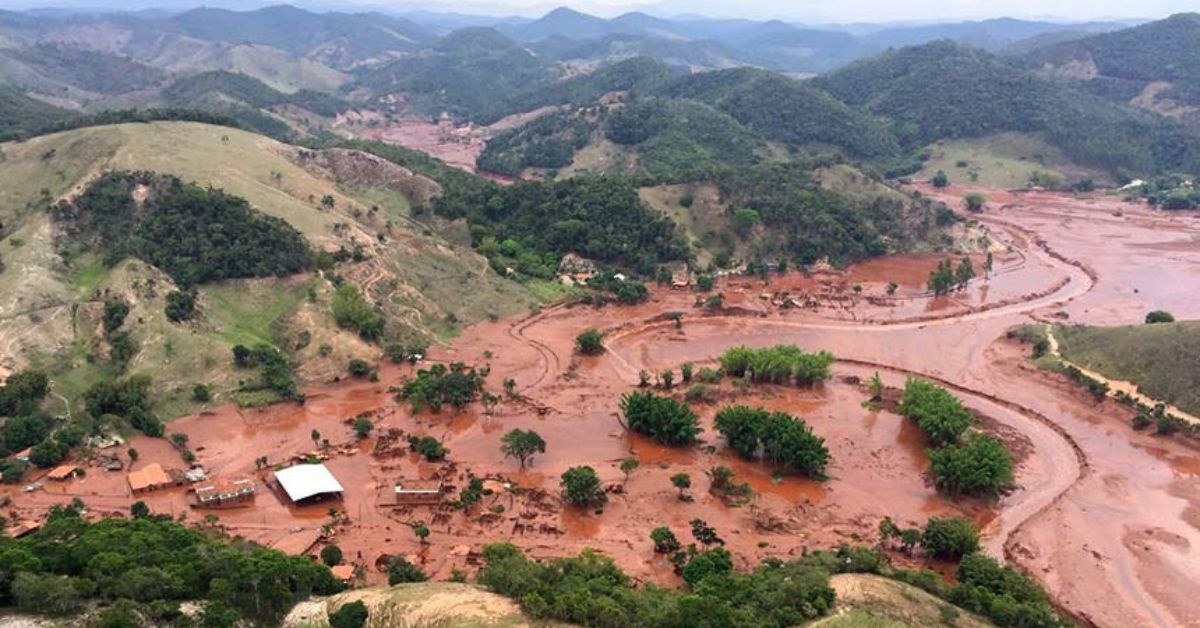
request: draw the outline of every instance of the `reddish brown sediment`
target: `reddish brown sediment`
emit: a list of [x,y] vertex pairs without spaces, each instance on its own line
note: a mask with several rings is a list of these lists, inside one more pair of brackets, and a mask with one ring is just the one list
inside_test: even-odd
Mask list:
[[[1028,364],[1028,348],[1004,339],[1007,329],[1039,319],[1110,324],[1139,322],[1149,309],[1168,309],[1181,318],[1200,318],[1200,296],[1188,289],[1200,271],[1200,222],[1194,213],[1165,213],[1103,197],[1084,199],[1045,193],[1016,194],[988,189],[988,210],[977,217],[1004,246],[992,275],[947,298],[924,295],[924,280],[943,255],[907,256],[875,260],[823,275],[717,280],[727,308],[715,313],[695,306],[696,292],[653,287],[651,302],[629,307],[554,306],[520,319],[479,323],[430,358],[490,365],[489,388],[499,393],[503,379],[513,377],[522,397],[503,401],[491,417],[480,408],[415,415],[387,391],[414,367],[385,365],[378,384],[354,380],[308,388],[309,403],[252,411],[229,407],[172,422],[168,430],[186,432],[199,460],[217,477],[256,475],[254,458],[266,454],[272,464],[314,450],[313,428],[333,445],[327,464],[346,489],[335,539],[349,559],[373,567],[380,555],[412,555],[437,578],[467,566],[467,551],[508,539],[540,557],[567,555],[589,546],[604,551],[639,580],[678,583],[665,558],[652,552],[649,530],[665,524],[687,543],[690,519],[703,518],[725,539],[742,567],[844,542],[873,543],[882,516],[915,526],[932,515],[963,514],[984,525],[986,551],[1006,558],[1042,582],[1060,606],[1083,621],[1108,626],[1198,624],[1200,618],[1189,599],[1200,581],[1200,455],[1185,442],[1132,431],[1127,409],[1111,401],[1098,404],[1073,384]],[[685,363],[710,364],[729,346],[779,344],[829,350],[839,357],[832,380],[813,388],[755,387],[742,393],[725,381],[717,405],[694,405],[705,427],[705,447],[669,450],[625,431],[618,420],[618,398],[635,387],[642,368],[653,373]],[[934,491],[927,476],[924,435],[890,411],[863,408],[864,392],[844,377],[868,377],[877,370],[890,387],[915,374],[946,384],[1021,454],[1015,489],[993,502],[950,500]],[[773,476],[771,467],[732,456],[710,425],[717,408],[733,402],[762,405],[804,417],[827,442],[833,458],[827,481]],[[29,493],[7,486],[16,519],[29,519],[78,494],[96,512],[125,513],[140,498],[154,509],[201,521],[206,511],[189,510],[181,488],[131,497],[123,474],[88,468],[88,477],[46,484],[46,490]],[[261,484],[252,505],[215,512],[221,525],[234,534],[300,552],[327,522],[330,504],[288,507]],[[526,488],[491,496],[473,513],[417,507],[408,512],[382,507],[380,496],[398,479],[439,477],[457,489],[470,473]],[[560,473],[576,464],[590,464],[614,491],[600,515],[563,508],[556,498]],[[757,491],[754,504],[732,509],[707,492],[706,468],[725,463]],[[499,439],[510,428],[536,429],[549,447],[525,470],[500,454]],[[429,464],[396,447],[389,431],[438,437],[450,448],[449,464]],[[165,441],[137,437],[138,463],[182,467],[179,454]],[[574,337],[589,326],[606,331],[606,354],[594,358],[573,354]],[[368,411],[377,423],[375,437],[357,443],[346,419]],[[668,478],[681,471],[692,475],[694,503],[681,503]],[[811,307],[783,308],[776,293],[814,295]],[[418,520],[430,524],[430,545],[422,548],[408,526]],[[957,208],[966,189],[953,186],[935,193]],[[618,464],[629,455],[641,460],[625,483]],[[884,292],[889,281],[899,285],[891,300]],[[682,311],[681,325],[663,316]]]

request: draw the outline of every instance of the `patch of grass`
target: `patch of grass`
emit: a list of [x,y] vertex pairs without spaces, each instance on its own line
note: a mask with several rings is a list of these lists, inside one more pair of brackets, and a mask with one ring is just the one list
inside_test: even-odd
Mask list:
[[276,391],[269,389],[263,389],[251,391],[238,391],[233,394],[233,398],[239,407],[248,408],[257,408],[269,406],[282,400],[280,396]]
[[[929,147],[931,157],[913,178],[930,179],[940,170],[946,173],[953,184],[974,184],[1013,189],[1029,187],[1030,177],[1038,172],[1048,172],[1066,179],[1087,178],[1089,174],[1072,165],[1059,151],[1034,135],[1009,132],[981,138],[942,141]],[[1098,172],[1095,178],[1103,179]]]
[[263,343],[275,346],[276,342],[272,334],[272,325],[283,316],[295,310],[306,296],[309,282],[274,286],[270,289],[255,289],[248,286],[246,282],[239,281],[204,286],[200,291],[208,308],[204,315],[216,328],[216,336],[231,346],[238,344],[249,346]]
[[107,275],[109,270],[103,263],[99,255],[91,253],[82,253],[71,260],[71,266],[75,269],[69,280],[72,288],[77,295],[84,298],[90,298]]
[[1200,321],[1191,321],[1114,327],[1060,326],[1054,329],[1060,344],[1060,351],[1065,359],[1112,379],[1133,382],[1146,395],[1171,404],[1188,413],[1200,414],[1200,389],[1195,384],[1195,374],[1200,371]]

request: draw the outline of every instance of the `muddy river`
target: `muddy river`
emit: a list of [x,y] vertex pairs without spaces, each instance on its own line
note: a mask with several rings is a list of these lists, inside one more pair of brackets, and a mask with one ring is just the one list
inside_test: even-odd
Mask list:
[[[983,526],[987,551],[1017,564],[1046,585],[1057,603],[1081,620],[1105,626],[1200,626],[1200,454],[1187,442],[1132,431],[1128,410],[1112,401],[1098,403],[1073,385],[1035,369],[1026,361],[1027,348],[1003,338],[1008,328],[1047,319],[1101,324],[1138,323],[1149,309],[1165,309],[1184,319],[1200,318],[1200,300],[1192,289],[1200,272],[1200,220],[1195,213],[1163,213],[1100,196],[1084,199],[1046,193],[1014,194],[988,189],[988,211],[975,217],[991,230],[995,265],[962,292],[937,298],[925,292],[924,282],[939,256],[912,256],[875,260],[839,272],[718,280],[728,310],[713,315],[695,307],[695,293],[655,288],[651,302],[633,307],[551,307],[525,318],[476,324],[430,359],[490,365],[489,387],[497,393],[504,378],[514,378],[521,397],[504,401],[489,415],[482,408],[414,414],[388,391],[413,367],[385,366],[377,383],[354,381],[311,387],[308,404],[255,411],[227,408],[174,421],[168,430],[186,432],[201,464],[215,477],[259,476],[255,500],[242,508],[214,511],[191,510],[184,487],[130,497],[124,473],[90,469],[86,476],[28,493],[7,486],[15,519],[33,519],[49,505],[81,496],[94,513],[127,513],[131,502],[142,498],[151,508],[293,552],[314,552],[324,532],[377,581],[376,560],[387,554],[410,555],[435,577],[448,577],[453,569],[471,570],[473,553],[490,540],[510,540],[538,556],[557,556],[592,547],[605,551],[638,580],[677,583],[666,560],[652,551],[649,530],[665,524],[687,543],[690,519],[702,518],[717,530],[744,569],[767,556],[787,556],[842,543],[874,543],[882,516],[916,526],[932,515],[963,514]],[[839,358],[830,381],[812,388],[718,386],[718,402],[694,405],[706,428],[703,446],[682,450],[663,448],[625,431],[618,421],[618,398],[636,386],[639,371],[709,364],[729,346],[781,343],[832,351]],[[894,412],[864,408],[865,391],[859,382],[877,371],[890,387],[917,373],[948,386],[1018,455],[1017,487],[996,502],[946,499],[928,482],[924,435]],[[733,457],[710,426],[716,410],[728,402],[762,405],[804,417],[826,441],[832,456],[828,481],[776,476],[771,468]],[[270,466],[319,449],[346,491],[342,500],[301,507],[289,506],[266,487],[255,459],[266,454]],[[385,497],[399,478],[440,478],[456,491],[471,474],[488,478],[495,492],[468,513],[447,507],[390,508]],[[591,464],[613,493],[601,514],[563,509],[556,498],[560,473],[576,464]],[[750,504],[732,508],[708,493],[706,469],[727,464],[757,495]],[[549,445],[525,470],[500,454],[499,438],[512,428],[535,429]],[[448,463],[428,464],[396,444],[396,435],[436,435],[450,450]],[[163,440],[137,438],[135,470],[155,461],[170,469],[183,467],[179,453]],[[573,354],[573,338],[587,326],[606,330],[608,353],[589,359]],[[348,420],[365,411],[376,420],[375,436],[355,440]],[[680,471],[691,475],[693,502],[681,501],[669,478]],[[936,193],[957,208],[968,188],[951,187]],[[421,520],[433,530],[427,545],[420,544],[409,526]],[[627,480],[617,466],[630,455],[642,463]],[[673,310],[684,314],[679,325],[660,316]]]

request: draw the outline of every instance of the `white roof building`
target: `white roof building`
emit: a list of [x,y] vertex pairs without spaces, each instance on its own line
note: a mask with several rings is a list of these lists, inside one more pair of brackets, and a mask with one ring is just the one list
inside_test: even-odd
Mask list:
[[274,476],[283,490],[294,503],[322,494],[342,493],[345,489],[323,464],[299,464],[294,466],[274,472]]

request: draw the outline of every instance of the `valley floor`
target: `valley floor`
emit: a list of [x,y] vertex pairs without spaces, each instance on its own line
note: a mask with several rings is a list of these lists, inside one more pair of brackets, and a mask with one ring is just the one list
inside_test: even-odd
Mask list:
[[[905,526],[941,514],[965,514],[983,525],[987,552],[1006,557],[1043,583],[1059,605],[1080,621],[1107,626],[1196,626],[1200,613],[1192,601],[1200,575],[1200,456],[1190,443],[1132,431],[1127,409],[1111,401],[1099,403],[1073,385],[1028,363],[1028,348],[1004,338],[1006,330],[1033,321],[1065,320],[1095,324],[1137,323],[1150,309],[1168,309],[1181,318],[1200,318],[1200,300],[1178,286],[1194,284],[1200,256],[1200,219],[1193,214],[1156,212],[1103,197],[1083,199],[1044,193],[1016,195],[988,189],[988,211],[974,217],[990,228],[996,245],[994,273],[947,297],[924,295],[925,279],[939,257],[872,261],[845,271],[770,279],[722,278],[725,309],[714,313],[695,307],[696,292],[654,289],[650,303],[631,307],[551,307],[536,314],[475,324],[429,359],[490,365],[489,387],[513,377],[520,394],[489,415],[481,409],[414,414],[388,391],[414,367],[384,365],[377,383],[355,380],[309,388],[308,403],[253,411],[227,407],[174,421],[169,430],[186,433],[200,463],[216,476],[258,475],[255,459],[266,454],[271,466],[314,450],[313,429],[332,443],[320,453],[346,489],[343,500],[302,507],[285,505],[261,483],[251,507],[210,512],[227,532],[294,552],[310,551],[326,524],[349,561],[366,566],[369,583],[384,579],[374,566],[386,555],[408,554],[436,579],[447,579],[453,569],[473,570],[477,551],[488,541],[509,540],[536,557],[562,556],[590,546],[602,550],[639,581],[678,583],[667,559],[654,553],[648,532],[663,524],[686,536],[688,521],[699,516],[717,529],[743,569],[768,556],[788,556],[845,542],[874,542],[879,519],[889,515]],[[829,350],[839,357],[832,380],[812,389],[719,385],[717,405],[697,405],[710,449],[668,450],[624,430],[618,420],[618,399],[636,386],[639,372],[708,364],[729,346],[782,344]],[[916,373],[951,388],[1017,455],[1017,488],[994,503],[947,500],[929,484],[921,432],[893,412],[863,408],[866,392],[856,382],[878,371],[890,387]],[[833,459],[828,482],[772,477],[772,469],[732,457],[710,426],[718,405],[733,401],[782,409],[806,419],[827,442]],[[94,513],[127,514],[130,503],[141,498],[154,510],[201,522],[207,512],[189,509],[183,487],[130,497],[124,475],[93,468],[86,476],[30,493],[4,486],[18,518],[34,518],[49,505],[81,497]],[[446,507],[387,508],[385,498],[398,478],[438,478],[461,489],[469,474],[486,477],[494,493],[471,515]],[[563,509],[557,498],[558,478],[566,468],[591,464],[613,492],[602,515]],[[752,505],[731,509],[706,492],[705,468],[727,464],[758,493]],[[535,429],[549,445],[525,471],[500,454],[499,437],[512,428]],[[401,435],[432,435],[447,444],[450,463],[430,464],[409,453]],[[165,441],[138,437],[131,443],[141,454],[134,468],[154,462],[181,468],[179,454]],[[606,354],[582,359],[573,353],[574,336],[589,326],[606,331]],[[680,502],[668,478],[682,471],[692,475],[694,503]],[[368,412],[376,423],[374,436],[356,441],[348,420]],[[408,526],[418,520],[430,524],[429,546],[421,545]],[[625,482],[617,465],[628,455],[642,462]],[[937,193],[957,208],[966,189],[952,187]],[[664,314],[683,312],[679,327]],[[883,291],[889,281],[899,284],[894,296]]]

